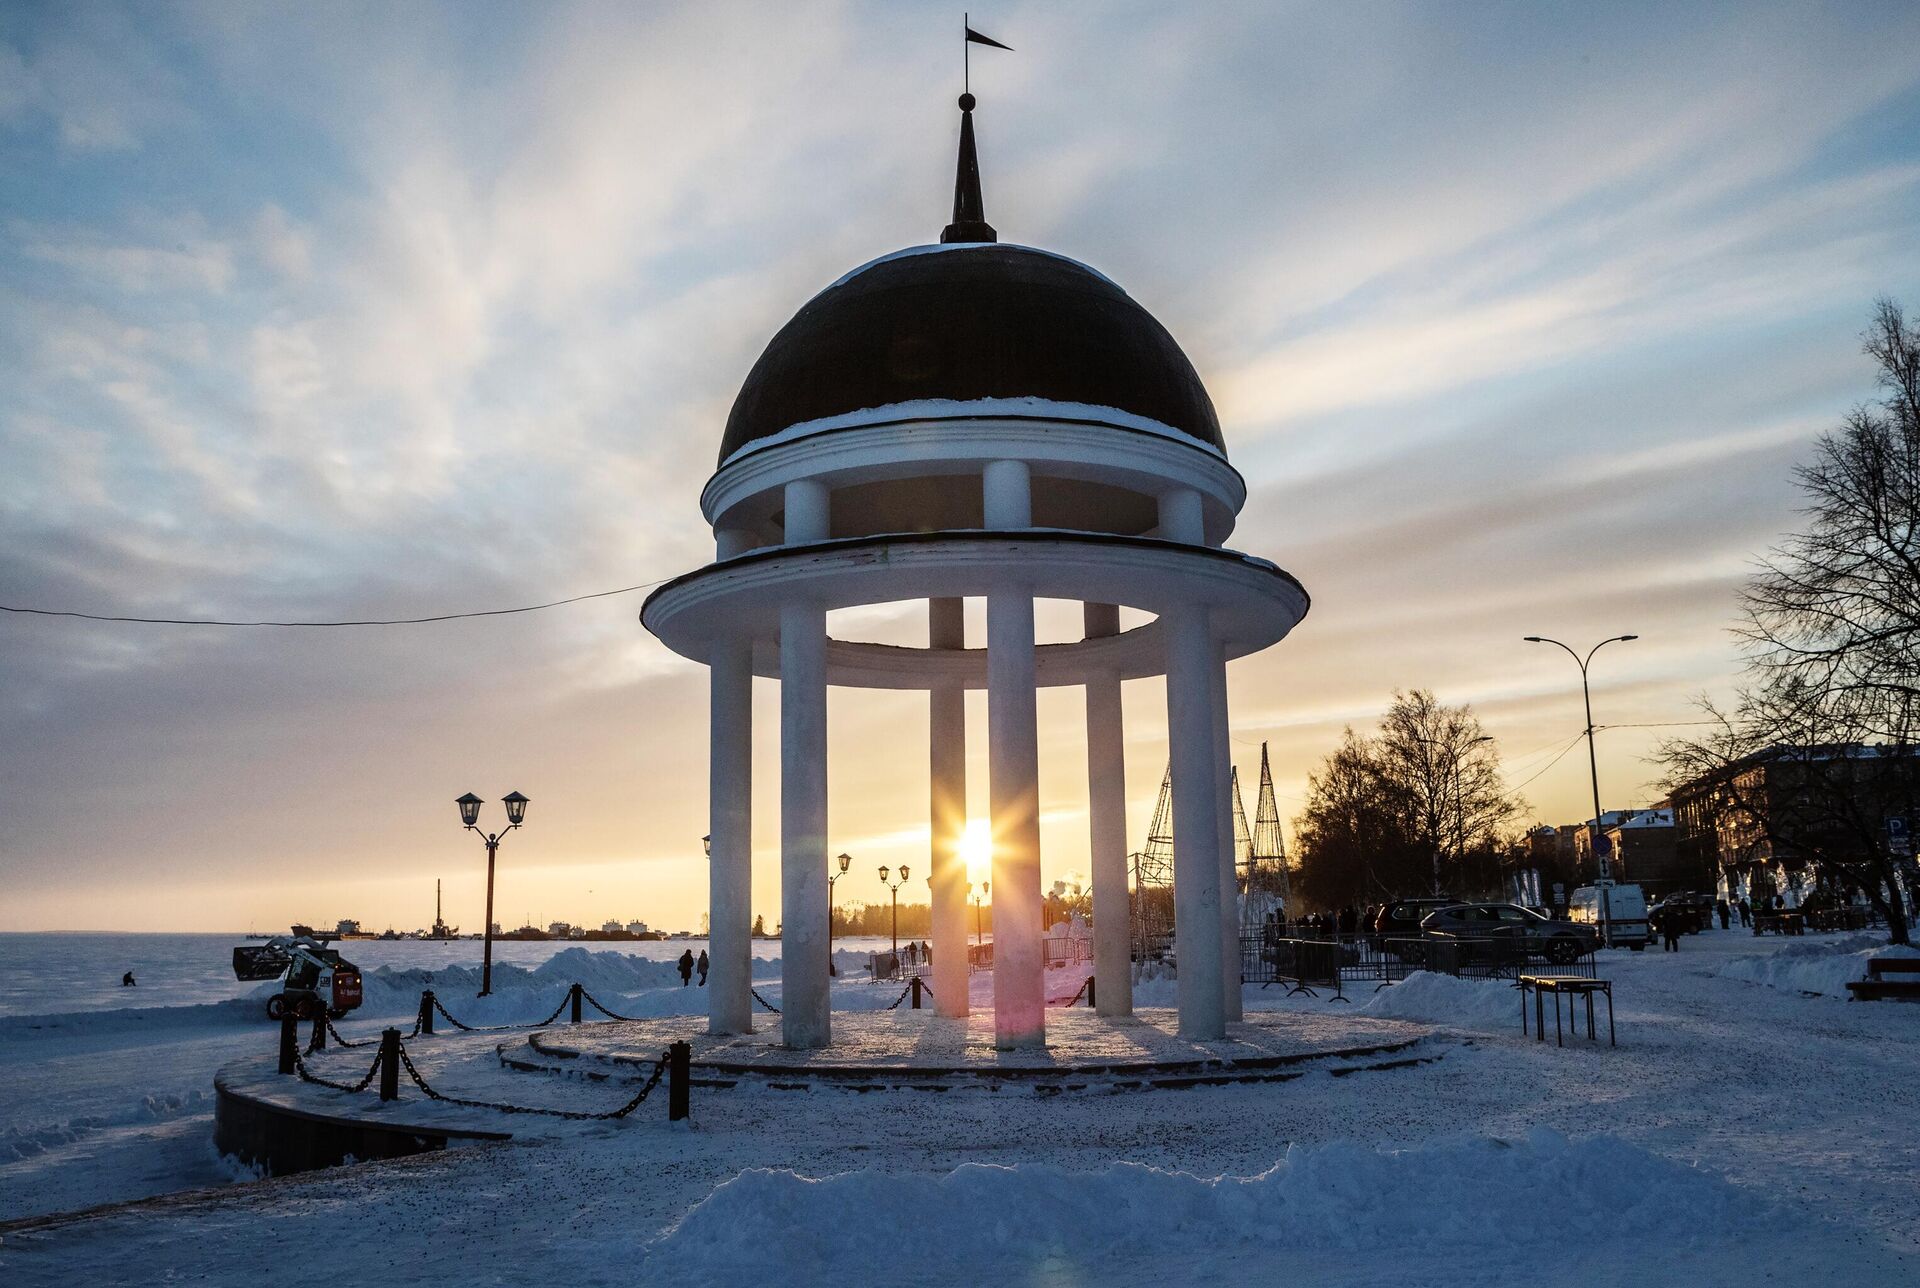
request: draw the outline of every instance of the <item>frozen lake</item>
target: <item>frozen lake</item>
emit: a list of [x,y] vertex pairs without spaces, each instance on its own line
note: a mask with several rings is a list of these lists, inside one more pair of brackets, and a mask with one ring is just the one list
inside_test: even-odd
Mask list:
[[[0,1016],[46,1015],[88,1011],[197,1005],[254,995],[263,985],[234,980],[230,952],[235,945],[261,942],[236,934],[0,933]],[[479,970],[482,941],[352,940],[334,945],[368,975],[382,968],[411,971]],[[696,956],[708,946],[705,939],[653,941],[495,941],[493,962],[533,969],[567,948],[584,947],[669,963],[690,948]],[[836,952],[886,950],[886,938],[837,937]],[[779,959],[780,940],[754,941],[754,956],[766,962]],[[133,970],[138,985],[123,988],[120,977]]]

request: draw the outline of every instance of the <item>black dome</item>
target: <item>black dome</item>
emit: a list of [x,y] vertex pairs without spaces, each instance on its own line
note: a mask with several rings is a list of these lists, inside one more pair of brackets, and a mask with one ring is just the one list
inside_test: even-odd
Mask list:
[[721,463],[744,446],[800,423],[910,401],[1033,398],[1114,408],[1156,421],[1213,447],[1224,449],[1215,409],[1192,365],[1164,327],[1116,285],[1084,265],[1040,250],[1000,244],[965,244],[911,251],[875,262],[817,295],[774,337],[747,377],[729,416],[720,453]]

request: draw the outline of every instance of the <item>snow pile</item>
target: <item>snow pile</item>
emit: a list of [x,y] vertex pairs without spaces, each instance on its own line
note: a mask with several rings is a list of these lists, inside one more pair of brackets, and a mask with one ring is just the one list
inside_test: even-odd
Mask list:
[[169,1031],[235,1027],[264,1021],[262,1001],[233,999],[220,1002],[194,1005],[75,1011],[55,1014],[0,1017],[0,1040],[15,1041],[38,1037],[135,1034],[164,1028]]
[[204,1112],[211,1108],[213,1097],[210,1092],[197,1089],[186,1093],[146,1095],[125,1110],[116,1113],[87,1115],[56,1124],[29,1126],[10,1125],[0,1130],[0,1160],[22,1160],[75,1143],[106,1129],[146,1124]]
[[1519,1025],[1520,1005],[1519,994],[1509,981],[1462,979],[1434,972],[1416,971],[1397,983],[1383,989],[1356,1009],[1361,1014],[1385,1018],[1406,1019],[1480,1030],[1513,1030]]
[[877,1253],[874,1230],[912,1231],[914,1268],[934,1280],[977,1281],[995,1271],[1040,1265],[1055,1257],[1081,1264],[1139,1256],[1207,1263],[1235,1244],[1290,1258],[1305,1252],[1362,1252],[1384,1264],[1433,1265],[1437,1255],[1470,1257],[1481,1275],[1538,1262],[1543,1229],[1516,1214],[1536,1214],[1548,1194],[1559,1212],[1606,1212],[1609,1246],[1657,1247],[1669,1254],[1811,1235],[1804,1225],[1787,1235],[1771,1206],[1712,1175],[1606,1136],[1575,1142],[1541,1128],[1522,1141],[1465,1140],[1405,1151],[1378,1151],[1347,1142],[1290,1148],[1284,1159],[1261,1176],[1206,1178],[1124,1162],[1084,1174],[1045,1164],[967,1165],[941,1176],[862,1170],[815,1181],[787,1171],[752,1170],[720,1185],[652,1248],[647,1269],[715,1282],[765,1269],[769,1249],[778,1247],[786,1277],[806,1283],[867,1276]]
[[1876,956],[1917,957],[1920,950],[1909,946],[1889,946],[1883,935],[1862,933],[1831,940],[1803,940],[1790,942],[1775,951],[1736,957],[1721,966],[1718,973],[1725,977],[1784,990],[1844,999],[1850,997],[1845,983],[1868,978],[1867,961]]

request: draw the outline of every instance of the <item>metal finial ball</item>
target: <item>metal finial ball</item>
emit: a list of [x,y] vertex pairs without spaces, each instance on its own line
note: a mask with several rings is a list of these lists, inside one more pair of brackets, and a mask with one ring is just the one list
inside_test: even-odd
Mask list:
[[969,112],[973,110],[976,104],[975,96],[968,92],[961,95],[958,100],[958,105],[963,112]]

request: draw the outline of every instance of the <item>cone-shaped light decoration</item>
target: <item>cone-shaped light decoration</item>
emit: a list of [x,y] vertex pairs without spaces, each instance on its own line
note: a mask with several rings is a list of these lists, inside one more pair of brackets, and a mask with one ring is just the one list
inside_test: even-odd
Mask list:
[[958,100],[962,116],[952,223],[945,228],[941,236],[941,243],[997,243],[997,231],[985,221],[981,183],[971,113],[977,100],[969,93],[964,93]]

